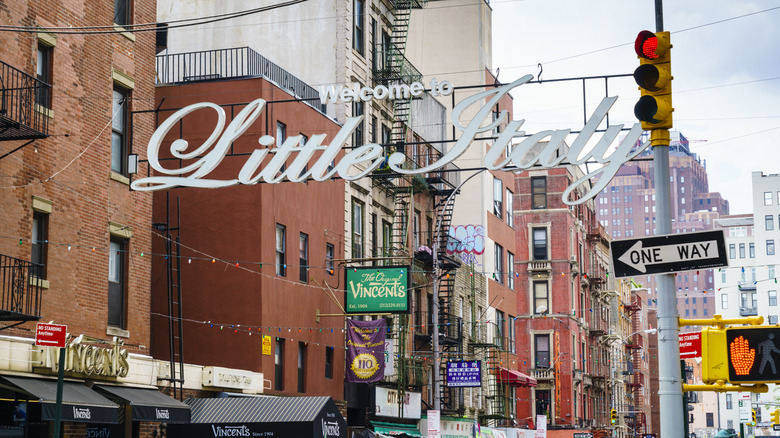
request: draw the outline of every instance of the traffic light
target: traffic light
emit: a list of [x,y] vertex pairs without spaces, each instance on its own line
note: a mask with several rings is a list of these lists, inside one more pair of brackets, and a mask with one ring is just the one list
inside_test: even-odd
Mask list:
[[611,424],[616,424],[617,422],[617,413],[616,409],[612,408],[610,412],[610,420]]
[[774,424],[780,424],[780,409],[775,409],[770,415],[771,423]]
[[728,381],[734,383],[768,383],[780,381],[780,358],[776,361],[774,353],[780,350],[780,328],[773,326],[726,328],[725,333],[728,362]]
[[[671,50],[669,32],[659,32],[655,33],[645,30],[638,34],[635,44],[635,51],[640,60],[640,65],[635,71],[633,76],[641,92],[641,96],[634,109],[635,116],[641,121],[642,128],[649,131],[672,128],[672,91],[671,82],[673,78],[671,74]],[[654,136],[651,132],[651,142]]]
[[752,414],[750,426],[755,426],[757,422],[756,415],[756,410],[754,409],[752,409]]

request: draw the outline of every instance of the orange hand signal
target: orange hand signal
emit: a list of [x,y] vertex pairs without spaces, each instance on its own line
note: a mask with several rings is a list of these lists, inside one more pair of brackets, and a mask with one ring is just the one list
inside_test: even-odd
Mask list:
[[748,341],[742,336],[738,336],[730,345],[730,354],[732,365],[737,375],[747,375],[752,367],[755,359],[755,349],[751,349]]

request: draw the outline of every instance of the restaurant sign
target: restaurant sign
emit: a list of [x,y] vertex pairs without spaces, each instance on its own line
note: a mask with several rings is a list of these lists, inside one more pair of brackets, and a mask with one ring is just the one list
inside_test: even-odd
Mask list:
[[[385,157],[386,149],[379,144],[354,145],[337,160],[346,143],[363,121],[363,116],[348,118],[329,144],[323,144],[327,134],[314,134],[302,145],[302,135],[286,137],[277,148],[277,139],[267,134],[256,139],[261,147],[252,152],[233,179],[213,179],[208,177],[221,163],[233,145],[263,113],[266,101],[258,98],[246,105],[227,126],[225,110],[216,104],[207,102],[195,103],[177,111],[161,123],[150,139],[147,150],[148,164],[158,175],[136,179],[131,184],[132,190],[147,191],[184,187],[214,188],[265,183],[317,181],[325,181],[337,176],[348,181],[360,179],[386,164],[392,172],[403,175],[427,174],[438,170],[460,157],[478,136],[497,132],[497,137],[484,156],[483,165],[487,170],[543,168],[553,168],[563,164],[576,165],[595,162],[603,165],[582,176],[562,191],[562,201],[569,205],[578,205],[596,196],[611,180],[623,164],[642,152],[650,143],[635,147],[642,133],[641,124],[635,123],[616,148],[611,146],[623,128],[622,124],[612,125],[600,130],[601,138],[591,140],[618,97],[604,97],[584,126],[570,143],[564,143],[571,133],[571,129],[546,130],[527,134],[522,128],[525,120],[509,120],[502,131],[497,131],[507,117],[505,110],[496,119],[488,122],[496,105],[509,91],[530,81],[533,76],[527,75],[514,82],[466,97],[452,109],[451,120],[454,128],[461,131],[461,136],[437,161],[416,169],[405,168],[406,155],[400,151]],[[189,114],[201,110],[212,110],[217,115],[216,127],[202,144],[191,147],[186,139],[179,138],[170,143],[169,153],[180,166],[169,168],[163,166],[160,159],[163,139]],[[571,193],[582,186],[582,196],[570,200]],[[361,90],[353,90],[361,100]],[[378,90],[374,90],[370,92],[375,99]],[[475,114],[469,120],[465,113]],[[368,90],[362,93],[368,99]]]
[[[65,354],[64,371],[84,375],[90,377],[127,377],[129,370],[129,352],[123,348],[123,340],[116,337],[110,342],[100,340],[96,345],[84,342],[84,336],[70,337],[65,345]],[[39,365],[49,369],[54,372],[58,372],[58,350],[54,347],[42,347],[39,351]]]
[[346,270],[346,313],[406,313],[409,309],[409,296],[408,291],[410,287],[409,266],[392,266],[390,267],[356,267]]

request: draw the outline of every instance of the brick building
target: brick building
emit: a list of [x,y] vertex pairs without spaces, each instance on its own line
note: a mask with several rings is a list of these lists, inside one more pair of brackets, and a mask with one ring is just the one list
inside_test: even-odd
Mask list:
[[[154,128],[152,121],[131,124],[131,112],[154,108],[154,33],[125,31],[129,24],[156,22],[154,1],[119,1],[107,4],[79,1],[65,3],[33,0],[4,2],[0,24],[20,26],[19,31],[0,33],[0,230],[0,282],[3,296],[0,306],[0,423],[4,436],[54,436],[54,398],[59,360],[55,347],[35,347],[36,321],[67,325],[65,376],[62,423],[63,437],[109,434],[113,436],[150,437],[161,423],[142,408],[128,410],[130,400],[146,395],[158,401],[156,407],[166,409],[172,422],[189,416],[187,408],[158,392],[150,346],[150,299],[152,198],[129,191],[130,153],[137,152],[143,160],[146,154],[136,146],[147,142]],[[98,35],[83,32],[85,26],[103,26]],[[119,409],[128,409],[120,418]]]

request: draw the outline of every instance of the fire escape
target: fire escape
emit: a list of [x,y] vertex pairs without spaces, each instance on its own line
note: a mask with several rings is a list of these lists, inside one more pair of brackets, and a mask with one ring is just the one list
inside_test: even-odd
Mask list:
[[[29,145],[38,139],[48,138],[48,124],[49,118],[45,113],[51,105],[51,86],[5,63],[0,60],[0,141],[26,141],[0,156],[3,159]],[[45,281],[45,266],[31,261],[0,254],[0,322],[11,324],[0,327],[0,331],[30,321],[40,320],[41,294],[41,283]],[[32,253],[44,251],[47,244],[45,240],[33,240]],[[20,239],[19,246],[24,243]]]
[[609,295],[607,288],[607,269],[604,260],[598,258],[596,254],[608,254],[609,239],[602,225],[594,221],[590,226],[586,236],[590,253],[592,257],[589,263],[587,274],[582,274],[581,285],[583,289],[587,288],[590,292],[592,310],[589,314],[588,328],[589,342],[594,351],[595,361],[591,361],[590,367],[594,404],[594,421],[593,428],[604,428],[609,422],[606,414],[609,410],[608,387],[607,377],[611,374],[608,363],[605,359],[608,354],[608,346],[611,333],[609,329],[610,316]]
[[641,319],[642,301],[637,295],[632,296],[632,302],[624,306],[625,310],[631,318],[631,324],[632,336],[625,345],[627,355],[630,360],[630,368],[628,372],[630,378],[627,383],[630,404],[625,411],[630,412],[625,417],[627,424],[635,434],[644,434],[646,428],[647,422],[645,414],[642,409],[645,405],[644,400],[644,395],[645,377],[642,366],[643,360],[642,356],[645,349],[644,340],[641,324]]

